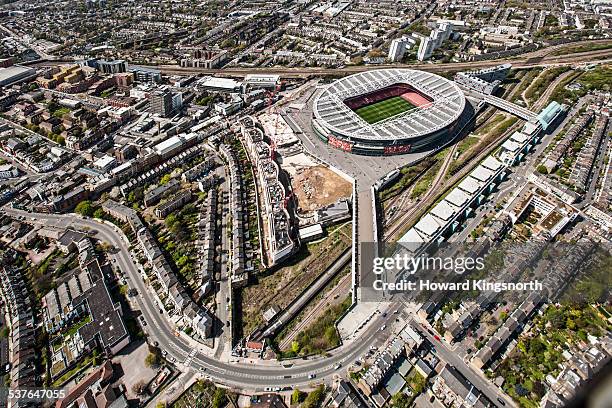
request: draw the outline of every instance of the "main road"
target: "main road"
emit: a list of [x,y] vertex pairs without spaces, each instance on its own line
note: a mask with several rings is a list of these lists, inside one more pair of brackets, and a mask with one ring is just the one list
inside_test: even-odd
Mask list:
[[141,274],[128,249],[130,244],[125,236],[116,226],[71,214],[53,214],[31,213],[11,208],[7,205],[4,209],[6,213],[15,216],[23,216],[29,222],[49,227],[66,228],[71,227],[95,232],[97,239],[107,242],[117,249],[110,257],[114,259],[115,265],[128,276],[128,286],[136,289],[140,295],[135,300],[147,323],[147,330],[150,337],[158,342],[160,347],[180,364],[186,363],[189,367],[218,382],[238,389],[261,390],[265,387],[305,386],[313,383],[330,382],[335,374],[341,374],[345,366],[356,360],[369,349],[371,345],[390,333],[379,330],[383,325],[390,324],[394,317],[391,313],[386,316],[379,313],[357,342],[346,344],[331,352],[331,357],[321,357],[308,360],[298,360],[286,368],[278,362],[263,362],[256,366],[250,364],[219,361],[201,351],[196,344],[176,332],[159,312],[159,308],[145,283]]

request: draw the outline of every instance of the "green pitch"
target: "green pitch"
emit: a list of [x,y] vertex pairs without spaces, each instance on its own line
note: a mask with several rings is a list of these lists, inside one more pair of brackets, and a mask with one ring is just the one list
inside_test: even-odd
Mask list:
[[355,112],[368,123],[372,124],[383,120],[409,110],[415,107],[403,98],[397,96],[359,108]]

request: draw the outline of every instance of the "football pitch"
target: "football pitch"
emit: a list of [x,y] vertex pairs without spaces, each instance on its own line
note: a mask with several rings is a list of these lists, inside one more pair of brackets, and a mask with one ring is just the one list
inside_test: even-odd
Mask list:
[[372,124],[383,120],[416,107],[398,95],[396,96],[368,105],[362,107],[355,110],[358,115],[368,123]]

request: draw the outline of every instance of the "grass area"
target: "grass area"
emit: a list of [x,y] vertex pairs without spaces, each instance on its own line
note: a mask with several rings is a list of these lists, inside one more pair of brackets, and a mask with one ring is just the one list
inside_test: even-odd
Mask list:
[[484,125],[478,128],[475,133],[477,135],[485,135],[488,133],[506,118],[506,115],[502,113],[499,113],[494,116]]
[[56,249],[37,265],[31,265],[28,272],[29,278],[32,284],[32,289],[34,294],[37,299],[41,299],[46,293],[54,287],[56,278],[60,276],[67,271],[72,269],[78,267],[78,261],[75,254],[64,255],[60,250]]
[[[335,288],[341,280],[351,273],[351,268],[349,264],[344,269],[335,276],[294,318],[274,337],[273,342],[278,345],[282,343],[288,335],[294,331],[296,325],[303,321],[308,316],[316,312],[315,308],[320,301],[328,294],[328,292]],[[337,304],[339,299],[334,298],[330,303]],[[319,314],[326,312],[323,309]]]
[[82,360],[73,367],[51,383],[51,387],[58,388],[62,386],[67,381],[75,375],[80,372],[84,370],[91,365],[96,365],[99,361],[98,353],[95,349],[90,355]]
[[581,76],[578,82],[582,85],[589,90],[599,89],[600,90],[609,90],[612,83],[612,65],[606,65],[604,66],[599,66],[594,69],[587,72]]
[[408,26],[405,30],[404,28],[404,32],[409,33],[415,32],[421,34],[425,36],[429,36],[431,32],[431,29],[425,25],[422,21],[417,21]]
[[63,335],[66,337],[72,336],[78,332],[78,330],[87,324],[92,322],[92,317],[88,314],[75,323],[69,328],[66,331]]
[[244,334],[248,334],[263,323],[263,313],[274,304],[283,309],[307,287],[313,283],[319,275],[331,265],[344,251],[350,247],[352,224],[348,223],[343,226],[333,230],[325,239],[303,246],[298,253],[280,268],[269,270],[257,276],[257,282],[237,292],[237,299],[241,307],[242,327]]
[[451,149],[451,147],[447,147],[434,155],[432,159],[436,161],[417,181],[409,197],[413,199],[420,196],[430,188],[434,179],[438,173]]
[[[609,91],[612,83],[612,66],[606,65],[604,66],[599,66],[587,72],[578,71],[573,75],[571,75],[559,84],[552,93],[550,99],[560,103],[565,102],[573,103],[579,98],[585,95],[590,91],[597,90]],[[566,89],[566,86],[573,83],[581,85],[580,89],[570,90]]]
[[400,170],[401,174],[400,178],[395,182],[379,192],[380,201],[384,201],[394,197],[412,185],[419,175],[425,171],[434,164],[435,160],[433,157],[427,157],[415,165],[405,167]]
[[234,399],[233,395],[228,393],[225,389],[216,387],[215,384],[207,380],[198,380],[188,389],[174,402],[169,406],[173,408],[210,407],[215,408],[219,408],[227,406],[230,398]]
[[[591,263],[572,284],[563,296],[562,300],[568,302],[573,301],[593,303],[606,302],[609,288],[612,287],[612,275],[610,272],[612,269],[612,256],[606,251],[600,248],[590,256]],[[606,317],[609,317],[609,313],[602,311]]]
[[456,150],[456,154],[458,158],[465,152],[475,145],[480,141],[480,138],[473,136],[468,136],[459,142],[459,143]]
[[569,47],[565,47],[561,49],[555,51],[550,55],[556,56],[569,54],[583,52],[596,51],[603,50],[612,49],[612,42],[608,42],[603,44],[599,43],[594,43],[577,45]]
[[521,81],[514,93],[514,98],[513,102],[517,103],[520,101],[520,105],[524,105],[521,94],[532,84],[535,79],[543,70],[542,68],[535,68],[528,71],[521,79]]
[[540,400],[546,391],[545,378],[548,374],[555,375],[559,372],[559,364],[564,361],[562,351],[572,347],[580,347],[579,343],[586,342],[588,334],[598,337],[603,335],[612,328],[592,305],[566,305],[550,305],[541,316],[536,316],[533,322],[533,329],[528,333],[524,333],[519,339],[517,346],[503,362],[499,365],[494,373],[487,373],[494,376],[500,375],[505,379],[504,390],[519,403],[520,407],[538,407]]
[[525,92],[525,97],[530,104],[534,103],[546,90],[551,83],[560,75],[566,72],[571,69],[568,67],[555,67],[557,68],[552,68],[545,71],[540,75],[537,78]]
[[459,172],[462,168],[491,144],[518,121],[518,118],[514,117],[507,118],[503,114],[500,119],[493,117],[494,124],[491,127],[490,124],[485,125],[486,131],[479,129],[478,134],[483,131],[480,143],[476,144],[476,147],[471,149],[466,150],[467,154],[463,155],[459,160],[454,160],[450,165],[446,176],[451,176]]
[[347,311],[351,304],[351,298],[349,295],[341,304],[333,306],[327,309],[324,314],[307,328],[298,334],[295,341],[292,342],[291,350],[281,352],[282,357],[287,358],[315,354],[319,354],[336,347],[340,344],[340,338],[336,328],[335,323],[340,316]]
[[368,123],[373,124],[401,113],[416,107],[397,95],[396,97],[389,98],[357,109],[355,111],[358,115]]
[[70,113],[70,109],[66,107],[61,107],[53,112],[53,116],[57,117],[58,118],[62,118],[64,114]]
[[567,84],[568,85],[581,76],[583,74],[580,72],[574,72],[558,84],[553,91],[550,96],[549,101],[555,101],[559,103],[572,103],[578,99],[578,95],[573,91],[566,89]]
[[430,188],[433,181],[440,169],[442,165],[442,160],[439,160],[432,166],[419,178],[410,194],[410,198],[413,199],[420,197],[422,195]]

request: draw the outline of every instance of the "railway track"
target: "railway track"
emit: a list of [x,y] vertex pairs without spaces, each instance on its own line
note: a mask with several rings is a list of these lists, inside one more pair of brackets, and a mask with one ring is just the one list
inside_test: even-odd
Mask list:
[[416,205],[422,202],[426,202],[430,200],[432,196],[436,195],[439,187],[444,180],[444,177],[453,160],[453,157],[456,151],[459,141],[456,141],[451,148],[444,160],[425,196],[420,200],[413,203],[407,210],[394,224],[383,236],[383,241],[386,241],[391,238],[401,230],[405,224],[406,220],[408,220],[418,211],[420,206]]
[[[385,207],[389,209],[395,207],[397,208],[394,215],[390,217],[385,216],[384,228],[397,223],[401,213],[410,210],[411,204],[414,205],[414,203],[407,203],[406,202],[412,189],[406,189],[406,190],[387,200]],[[495,108],[489,107],[484,111],[482,116],[484,119],[481,123],[476,126],[477,127],[485,126],[490,119],[494,116]],[[509,87],[510,94],[506,98],[511,101],[516,95],[517,92],[520,88],[520,82]],[[456,151],[456,147],[455,146],[450,154],[451,158]],[[422,173],[424,174],[432,166],[430,166]],[[450,165],[450,162],[446,167],[447,170]],[[417,176],[417,178],[422,176],[422,174]],[[409,206],[404,207],[407,204]],[[455,145],[458,144],[459,140]]]
[[[439,179],[437,183],[432,183],[432,186],[424,198],[418,202],[414,203],[403,216],[392,225],[388,231],[383,236],[383,240],[388,241],[392,241],[398,239],[397,234],[407,225],[413,222],[418,215],[426,210],[440,194],[440,191],[445,191],[459,181],[472,170],[474,164],[481,161],[492,152],[507,138],[512,134],[521,123],[520,121],[509,128],[494,140],[482,151],[478,155],[474,157],[457,173],[441,184]],[[554,89],[565,77],[562,75],[551,83],[534,104],[534,106],[540,106],[546,102]],[[441,170],[446,169],[446,170],[438,172],[436,178],[443,176],[448,168],[449,156],[451,159],[458,144],[457,142],[453,146],[454,150],[446,158]],[[506,99],[511,100],[519,89],[518,83],[513,89]],[[482,124],[486,125],[486,121]]]
[[417,69],[431,72],[454,71],[495,66],[503,62],[511,62],[515,68],[521,68],[552,65],[572,65],[603,57],[612,57],[612,49],[606,50],[589,51],[557,56],[546,55],[539,58],[533,58],[527,53],[521,58],[511,59],[463,62],[443,64],[429,64],[425,63],[413,64],[349,66],[342,68],[323,68],[315,67],[307,68],[303,67],[289,68],[285,67],[223,68],[213,69],[181,67],[174,65],[147,66],[151,68],[158,69],[165,75],[180,74],[197,74],[235,76],[241,76],[254,73],[278,74],[285,77],[296,77],[334,75],[345,75],[374,69],[391,68],[406,68]]
[[324,312],[326,308],[332,305],[338,304],[344,300],[342,296],[349,293],[352,275],[348,274],[341,279],[336,286],[323,297],[314,307],[305,318],[299,321],[299,322],[283,340],[279,345],[279,349],[282,350],[288,349],[299,333],[308,327],[314,321],[320,317]]

